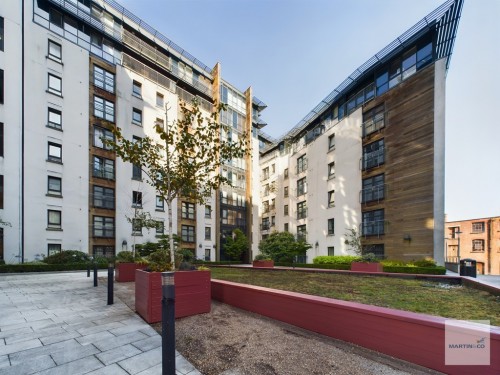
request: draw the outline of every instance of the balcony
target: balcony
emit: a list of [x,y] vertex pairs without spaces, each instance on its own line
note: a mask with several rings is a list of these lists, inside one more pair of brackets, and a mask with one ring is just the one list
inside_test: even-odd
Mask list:
[[377,167],[385,163],[385,148],[383,147],[375,151],[369,152],[364,154],[362,159],[360,159],[360,165],[362,170],[365,170]]
[[385,184],[380,184],[382,185],[378,185],[371,187],[363,189],[360,192],[360,201],[363,205],[364,204],[372,202],[379,202],[385,198]]
[[385,113],[381,112],[370,118],[362,124],[362,134],[363,138],[385,127]]
[[385,234],[385,227],[386,221],[384,220],[377,220],[373,221],[369,221],[363,222],[360,225],[360,234],[365,237],[372,236],[380,236]]

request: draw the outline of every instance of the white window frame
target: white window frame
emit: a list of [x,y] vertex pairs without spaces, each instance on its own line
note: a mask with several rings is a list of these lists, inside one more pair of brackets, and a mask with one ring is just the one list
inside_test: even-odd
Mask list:
[[62,78],[50,73],[48,73],[48,92],[60,96],[62,96]]

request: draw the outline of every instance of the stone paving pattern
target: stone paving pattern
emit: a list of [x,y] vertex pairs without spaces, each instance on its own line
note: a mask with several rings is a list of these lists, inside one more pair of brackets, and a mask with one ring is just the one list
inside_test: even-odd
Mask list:
[[[88,278],[85,272],[76,272],[45,274],[0,275],[0,375],[48,374],[53,375],[84,374],[103,375],[108,374],[116,375],[135,374],[146,375],[161,374],[161,336],[115,295],[113,305],[107,305],[107,286],[102,284],[93,288],[93,277]],[[202,375],[186,359],[176,352],[176,375]],[[98,276],[107,276],[107,271],[101,271]]]

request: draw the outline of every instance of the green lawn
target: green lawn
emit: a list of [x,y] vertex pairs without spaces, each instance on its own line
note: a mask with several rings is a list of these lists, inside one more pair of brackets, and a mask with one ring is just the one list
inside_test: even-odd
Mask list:
[[253,270],[215,267],[211,269],[212,278],[314,295],[409,311],[463,320],[490,320],[492,325],[500,326],[500,297],[496,297],[486,292],[462,286],[451,286],[445,283],[421,280],[413,280],[385,277],[345,275],[301,272],[297,271],[275,271]]

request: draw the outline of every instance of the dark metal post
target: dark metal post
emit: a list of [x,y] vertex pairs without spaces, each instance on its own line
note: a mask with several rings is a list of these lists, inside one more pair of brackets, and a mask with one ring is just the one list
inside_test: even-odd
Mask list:
[[162,375],[175,375],[175,295],[174,272],[162,272]]
[[97,287],[98,286],[97,269],[97,264],[95,261],[93,264],[94,268],[93,266],[94,278],[94,287]]
[[114,270],[113,266],[114,266],[112,261],[110,261],[108,265],[108,291],[107,304],[111,306],[114,302]]
[[90,259],[87,265],[87,276],[89,279],[90,275],[90,264],[91,266]]

